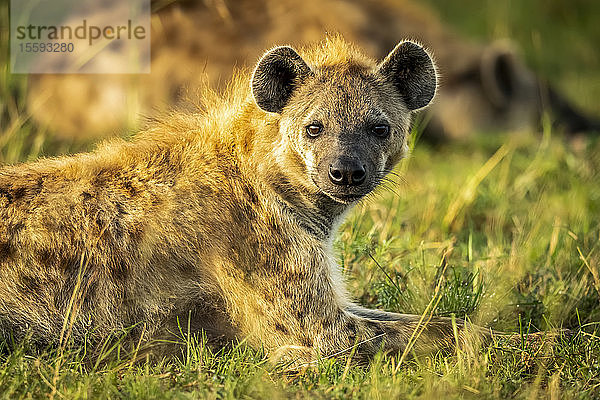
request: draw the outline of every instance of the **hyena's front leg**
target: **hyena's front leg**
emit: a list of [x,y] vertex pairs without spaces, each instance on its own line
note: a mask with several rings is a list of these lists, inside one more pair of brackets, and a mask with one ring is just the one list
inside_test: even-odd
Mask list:
[[318,356],[323,357],[341,357],[352,354],[355,361],[368,361],[379,351],[395,354],[410,353],[432,353],[439,350],[450,350],[464,345],[467,337],[473,337],[474,341],[482,342],[491,337],[489,332],[474,326],[468,326],[463,320],[437,317],[429,318],[422,318],[418,315],[398,314],[366,309],[356,305],[336,308],[329,313],[320,315],[305,326],[306,328],[297,333],[304,339],[297,342],[298,345],[283,346],[274,352],[274,358],[291,361],[294,366],[302,365]]
[[[399,314],[369,309],[353,304],[349,304],[343,309],[359,319],[358,325],[366,327],[366,335],[378,339],[372,341],[385,351],[402,353],[406,351],[420,353],[431,353],[439,350],[468,349],[472,350],[482,345],[488,345],[494,340],[498,340],[519,348],[523,346],[535,349],[535,352],[552,347],[558,340],[571,340],[574,334],[570,330],[563,329],[530,333],[503,333],[480,327],[461,319],[453,319],[445,317],[432,317],[417,315]],[[377,350],[371,347],[361,348],[367,355],[370,351]],[[379,341],[378,334],[373,335],[373,330],[384,333]]]
[[488,343],[492,337],[492,332],[469,323],[461,319],[455,319],[444,317],[432,317],[420,315],[401,314],[369,309],[354,304],[350,304],[344,308],[350,314],[359,318],[360,323],[382,329],[387,332],[382,336],[383,349],[388,351],[403,352],[410,346],[409,350],[413,350],[424,353],[439,350],[445,350],[464,345],[468,337],[473,343]]

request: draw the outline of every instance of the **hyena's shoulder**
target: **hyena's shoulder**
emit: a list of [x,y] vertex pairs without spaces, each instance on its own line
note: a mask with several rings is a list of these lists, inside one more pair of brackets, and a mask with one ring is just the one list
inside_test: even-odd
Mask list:
[[[58,236],[65,242],[85,242],[94,236],[118,228],[125,231],[127,216],[133,217],[160,200],[160,191],[156,189],[160,183],[167,184],[174,174],[175,168],[166,168],[160,164],[170,153],[160,152],[150,153],[145,149],[134,150],[131,146],[112,146],[96,152],[0,168],[0,236],[5,241],[9,240],[30,243],[37,238],[40,242]],[[141,155],[137,161],[133,155],[135,151]]]

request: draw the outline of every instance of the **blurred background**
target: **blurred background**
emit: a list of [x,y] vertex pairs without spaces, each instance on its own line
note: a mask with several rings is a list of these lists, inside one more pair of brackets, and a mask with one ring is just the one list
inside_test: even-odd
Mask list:
[[465,37],[486,42],[507,38],[516,44],[519,52],[529,67],[558,88],[583,109],[595,115],[600,115],[600,104],[596,100],[600,94],[600,52],[597,45],[600,41],[600,27],[595,17],[600,11],[600,4],[594,1],[582,0],[567,1],[557,0],[542,1],[534,0],[515,1],[463,0],[456,2],[448,2],[441,0],[427,0],[423,2],[434,9],[440,19]]

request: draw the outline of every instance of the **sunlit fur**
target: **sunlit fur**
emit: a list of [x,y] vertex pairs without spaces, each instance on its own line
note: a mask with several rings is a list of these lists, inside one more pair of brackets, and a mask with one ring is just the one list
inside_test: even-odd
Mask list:
[[[199,113],[176,113],[155,121],[131,141],[116,140],[104,144],[91,153],[0,168],[0,335],[22,337],[31,332],[34,343],[55,344],[67,333],[72,339],[98,344],[111,333],[133,327],[129,335],[135,344],[140,337],[149,349],[159,339],[173,339],[180,331],[205,332],[211,343],[221,344],[237,338],[271,353],[306,362],[316,355],[341,355],[358,343],[357,358],[367,359],[380,349],[402,353],[419,321],[419,316],[394,314],[364,309],[351,303],[330,247],[337,226],[349,206],[326,197],[310,178],[310,155],[297,150],[303,146],[289,130],[297,131],[295,118],[303,101],[301,88],[281,115],[260,110],[250,96],[248,75],[236,76],[222,96],[204,89]],[[313,70],[327,69],[330,79],[347,82],[350,71],[376,68],[376,64],[339,39],[335,39],[301,53]],[[373,95],[374,105],[396,114],[394,142],[382,147],[371,146],[375,158],[383,160],[377,184],[404,154],[410,116],[397,94]],[[414,347],[423,350],[452,346],[455,340],[450,319],[432,319]],[[348,109],[347,119],[361,111]],[[458,320],[459,333],[464,324]]]

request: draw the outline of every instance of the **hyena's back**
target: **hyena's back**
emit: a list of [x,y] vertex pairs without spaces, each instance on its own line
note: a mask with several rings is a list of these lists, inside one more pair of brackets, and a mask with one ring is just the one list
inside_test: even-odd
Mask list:
[[[195,236],[217,240],[218,226],[231,226],[230,221],[208,221],[206,216],[222,216],[215,207],[232,202],[231,189],[222,183],[216,191],[215,181],[225,181],[216,166],[211,164],[211,157],[195,157],[200,169],[194,170],[205,177],[201,185],[193,183],[180,174],[180,165],[187,162],[182,147],[138,140],[134,143],[117,142],[95,153],[0,169],[0,309],[0,335],[6,337],[32,332],[35,342],[52,343],[59,339],[66,316],[76,315],[71,336],[81,340],[85,334],[100,340],[113,331],[133,327],[151,336],[153,328],[179,316],[173,314],[185,301],[220,308],[218,291],[201,276],[205,273],[190,256],[190,247],[196,254],[210,251],[209,241],[189,243],[189,229],[195,229]],[[192,191],[197,194],[205,191],[206,196],[195,196],[194,209],[204,209],[202,216],[189,211],[190,204],[180,200]]]

